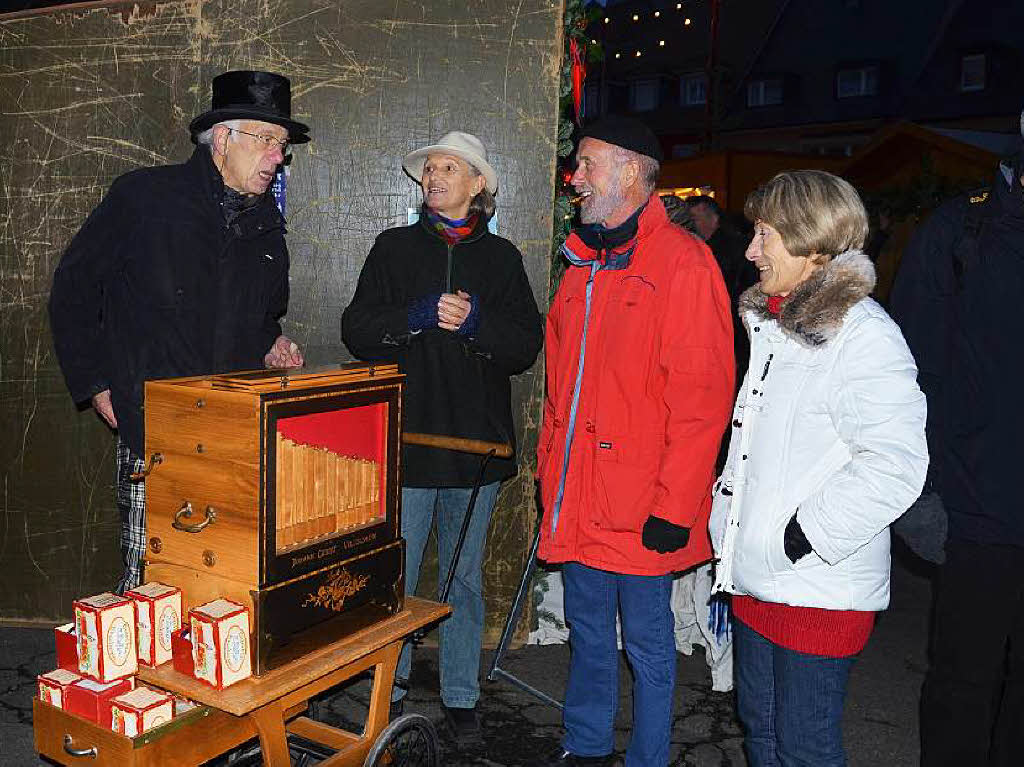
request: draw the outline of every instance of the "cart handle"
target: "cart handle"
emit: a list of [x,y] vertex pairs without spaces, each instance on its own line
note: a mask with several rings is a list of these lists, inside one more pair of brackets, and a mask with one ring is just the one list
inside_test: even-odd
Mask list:
[[409,444],[439,448],[481,455],[485,455],[493,451],[494,457],[509,458],[513,456],[512,446],[507,443],[499,443],[480,440],[445,436],[425,433],[409,432],[403,432],[403,442]]

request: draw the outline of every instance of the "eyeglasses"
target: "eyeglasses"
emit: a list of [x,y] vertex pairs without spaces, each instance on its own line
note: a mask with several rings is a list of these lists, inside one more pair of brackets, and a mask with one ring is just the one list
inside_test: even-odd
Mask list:
[[263,146],[264,151],[271,151],[279,146],[283,154],[288,155],[291,151],[291,142],[287,139],[283,140],[268,134],[256,134],[238,129],[233,128],[229,128],[229,131],[249,136],[258,140]]

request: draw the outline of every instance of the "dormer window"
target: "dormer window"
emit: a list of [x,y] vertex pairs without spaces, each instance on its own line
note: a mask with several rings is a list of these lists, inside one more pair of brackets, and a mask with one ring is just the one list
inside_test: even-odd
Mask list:
[[836,96],[840,99],[878,95],[878,79],[879,69],[877,65],[864,66],[842,69],[837,73],[836,82]]

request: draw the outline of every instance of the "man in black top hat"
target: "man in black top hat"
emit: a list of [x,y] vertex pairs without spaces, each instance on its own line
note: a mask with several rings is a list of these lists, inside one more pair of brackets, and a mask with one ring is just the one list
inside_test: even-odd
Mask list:
[[91,406],[118,435],[117,488],[124,570],[118,592],[139,585],[145,544],[144,485],[129,478],[144,467],[143,382],[148,379],[257,368],[299,366],[304,362],[298,346],[282,334],[280,321],[288,306],[288,260],[282,217],[268,189],[292,144],[309,141],[307,126],[291,119],[289,80],[267,72],[232,71],[214,78],[212,108],[192,121],[190,131],[197,147],[184,164],[138,169],[118,177],[67,248],[55,272],[49,307],[55,350],[74,402]]

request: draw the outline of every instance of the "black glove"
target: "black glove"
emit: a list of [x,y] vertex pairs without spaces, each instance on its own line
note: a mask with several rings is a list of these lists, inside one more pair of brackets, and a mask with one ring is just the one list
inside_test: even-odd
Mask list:
[[676,525],[658,517],[650,515],[645,523],[642,534],[642,542],[645,548],[661,553],[669,553],[687,546],[691,529]]
[[805,535],[797,519],[797,515],[795,513],[786,526],[784,533],[784,550],[787,557],[794,564],[802,558],[812,552],[812,547]]

